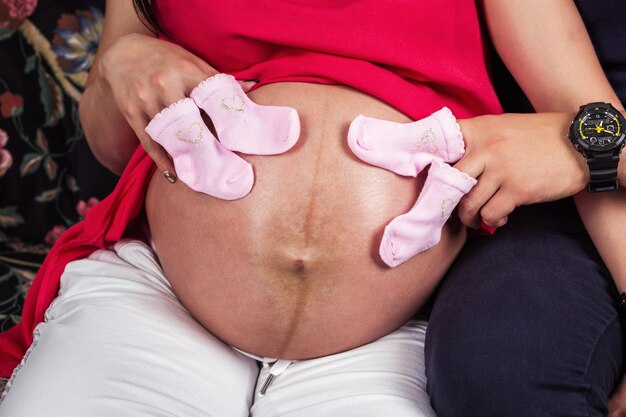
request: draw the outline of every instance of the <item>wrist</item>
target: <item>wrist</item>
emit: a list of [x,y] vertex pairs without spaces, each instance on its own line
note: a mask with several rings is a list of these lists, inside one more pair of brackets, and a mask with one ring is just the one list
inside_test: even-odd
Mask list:
[[574,157],[576,158],[578,169],[578,173],[577,177],[579,178],[578,184],[580,192],[586,189],[590,181],[590,169],[586,158],[578,151],[574,150]]
[[591,192],[600,192],[616,190],[621,186],[620,175],[623,163],[619,154],[624,144],[624,130],[626,126],[626,121],[619,110],[610,103],[602,102],[593,102],[582,106],[571,123],[568,136],[577,151],[583,155],[588,165],[589,179],[587,190]]
[[619,160],[619,164],[617,167],[617,180],[619,183],[620,187],[625,188],[626,188],[626,154],[625,156],[623,151],[622,154]]
[[[622,151],[620,155],[620,160],[618,166],[618,183],[619,187],[626,188],[626,154]],[[626,111],[622,106],[617,107],[620,113],[626,118]]]

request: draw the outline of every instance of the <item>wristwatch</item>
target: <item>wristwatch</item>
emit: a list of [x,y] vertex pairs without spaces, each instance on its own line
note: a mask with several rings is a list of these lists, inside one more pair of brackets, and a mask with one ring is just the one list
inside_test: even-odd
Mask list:
[[579,111],[573,120],[569,130],[569,138],[575,147],[585,158],[588,164],[590,173],[590,181],[586,189],[590,192],[597,192],[614,190],[618,188],[618,168],[620,153],[626,142],[626,121],[622,114],[609,103],[596,102],[581,106]]

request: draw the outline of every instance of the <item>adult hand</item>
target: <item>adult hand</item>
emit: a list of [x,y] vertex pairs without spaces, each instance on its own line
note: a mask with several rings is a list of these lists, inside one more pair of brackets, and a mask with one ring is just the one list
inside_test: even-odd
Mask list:
[[623,378],[620,384],[612,394],[609,399],[608,404],[608,412],[607,417],[626,417],[626,378]]
[[[174,166],[166,151],[147,134],[144,130],[150,120],[163,109],[175,102],[189,96],[190,92],[202,81],[218,72],[203,60],[178,45],[143,34],[134,33],[120,37],[103,55],[99,63],[98,71],[104,81],[109,88],[120,111],[148,154],[155,162],[159,170],[174,173]],[[252,82],[240,82],[244,91],[248,91],[255,84]]]
[[466,154],[454,167],[479,180],[476,185],[459,203],[459,218],[468,227],[479,228],[481,218],[489,226],[499,227],[505,224],[508,216],[517,206],[555,200],[576,194],[584,188],[588,181],[588,168],[584,159],[575,149],[567,137],[567,130],[574,115],[567,113],[541,113],[537,114],[508,114],[483,116],[459,121],[466,144]]

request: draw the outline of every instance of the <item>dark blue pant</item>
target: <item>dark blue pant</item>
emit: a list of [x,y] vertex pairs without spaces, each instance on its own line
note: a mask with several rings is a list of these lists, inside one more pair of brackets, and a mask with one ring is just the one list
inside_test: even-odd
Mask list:
[[445,278],[435,298],[426,339],[426,370],[431,401],[440,417],[465,417],[606,416],[608,397],[623,375],[624,355],[623,327],[617,306],[617,289],[584,229],[571,200],[519,208],[510,218],[509,223],[492,237],[479,237],[470,241]]

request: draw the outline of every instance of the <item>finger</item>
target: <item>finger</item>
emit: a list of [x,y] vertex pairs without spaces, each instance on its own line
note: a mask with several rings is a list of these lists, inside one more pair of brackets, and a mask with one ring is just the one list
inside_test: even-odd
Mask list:
[[149,137],[146,133],[147,139],[141,141],[141,143],[146,152],[156,164],[158,170],[164,173],[169,172],[176,176],[174,165],[166,151],[157,143],[149,138]]
[[193,62],[199,69],[203,74],[199,82],[214,75],[218,73],[218,71],[201,58],[197,56],[192,54],[191,58]]
[[145,94],[149,96],[142,100],[142,109],[150,121],[159,113],[163,110],[182,99],[186,98],[186,79],[178,75],[167,72],[158,77],[154,76],[153,84]]
[[506,216],[500,219],[492,225],[487,225],[493,227],[498,228],[502,227],[507,224],[508,220],[508,216]]
[[468,154],[456,163],[453,167],[465,173],[474,178],[477,178],[482,175],[486,167],[484,158],[478,153]]
[[[159,112],[186,98],[183,88],[179,89],[165,91],[159,98],[159,105],[161,109]],[[157,113],[152,115],[148,114],[151,120]]]
[[258,80],[237,80],[241,87],[244,92],[247,93],[258,83]]
[[175,176],[175,169],[172,161],[166,151],[145,132],[145,127],[147,126],[148,122],[147,118],[143,117],[138,117],[129,120],[129,124],[137,136],[142,146],[146,152],[156,164],[158,170],[164,173],[168,172]]
[[496,178],[492,178],[488,174],[484,174],[479,177],[476,185],[472,188],[468,194],[461,198],[458,211],[460,220],[467,226],[473,228],[478,228],[480,225],[480,211],[483,207],[492,197],[498,190],[500,186],[500,182]]
[[[171,183],[176,183],[177,177],[174,165],[168,153],[161,145],[156,142],[146,133],[145,128],[152,119],[162,112],[181,100],[186,98],[181,85],[179,88],[174,88],[162,90],[161,93],[155,101],[160,105],[149,108],[146,112],[146,115],[142,122],[142,129],[138,136],[142,145],[148,154],[153,160],[157,166],[157,169],[162,172],[166,179]],[[154,109],[158,109],[157,113]]]
[[192,62],[184,60],[176,71],[163,71],[155,75],[151,75],[150,86],[151,91],[159,98],[158,103],[162,104],[166,107],[181,98],[188,97],[194,89],[203,81],[216,74],[215,71],[208,73],[204,71]]
[[174,165],[168,154],[163,147],[151,139],[148,135],[144,133],[145,139],[141,140],[141,143],[147,153],[155,163],[159,171],[163,173],[166,178],[171,182],[174,182],[177,177]]
[[174,86],[170,87],[167,83],[175,84],[171,77],[163,74],[152,75],[152,82],[145,82],[136,86],[131,90],[127,90],[121,93],[121,97],[117,98],[118,103],[127,103],[124,114],[127,120],[135,119],[135,122],[146,116],[151,119],[164,108],[162,96],[169,94],[172,89],[176,90]]
[[481,224],[480,228],[484,231],[488,232],[489,234],[493,234],[497,229],[504,226],[508,221],[508,216],[504,216],[506,217],[502,218],[491,224],[487,224],[481,217]]
[[194,56],[191,62],[191,66],[187,67],[187,71],[183,75],[184,86],[182,86],[185,95],[190,96],[191,92],[202,82],[219,73],[219,72],[199,57]]
[[146,117],[149,121],[156,115],[162,111],[166,107],[163,102],[163,101],[159,95],[153,92],[148,95],[140,97],[140,110],[136,111],[141,115],[130,115],[136,119],[140,119],[143,121]]
[[502,223],[503,219],[506,219],[508,215],[512,213],[517,206],[517,201],[514,195],[501,188],[498,192],[496,192],[482,208],[480,211],[480,215],[485,224],[494,227],[499,227],[503,226],[506,220]]

